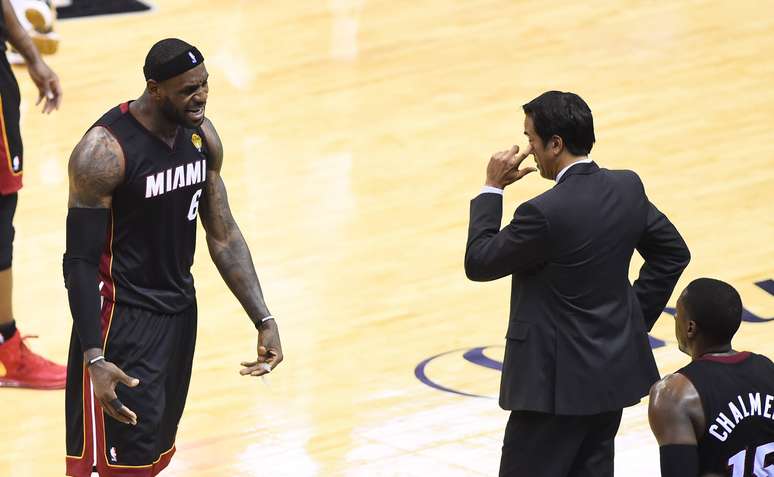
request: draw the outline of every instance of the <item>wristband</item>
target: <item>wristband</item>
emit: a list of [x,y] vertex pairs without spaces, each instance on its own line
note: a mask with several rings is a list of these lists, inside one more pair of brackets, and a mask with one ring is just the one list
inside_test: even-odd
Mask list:
[[93,358],[89,360],[88,361],[86,365],[87,368],[99,361],[104,360],[106,360],[105,359],[104,355],[100,355],[98,356]]
[[256,329],[260,331],[262,325],[268,321],[270,320],[274,320],[275,319],[272,315],[268,315],[268,316],[261,318],[257,321],[253,321],[253,323]]
[[661,477],[676,477],[695,476],[699,475],[699,457],[696,444],[688,445],[683,445],[671,444],[659,446],[660,456]]

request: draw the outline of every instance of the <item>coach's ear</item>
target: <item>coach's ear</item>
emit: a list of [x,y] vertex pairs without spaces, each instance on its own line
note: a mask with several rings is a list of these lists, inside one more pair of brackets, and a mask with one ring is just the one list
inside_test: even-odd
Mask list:
[[551,153],[555,157],[560,155],[564,149],[564,142],[562,137],[558,135],[553,135],[548,141],[546,145],[547,148]]

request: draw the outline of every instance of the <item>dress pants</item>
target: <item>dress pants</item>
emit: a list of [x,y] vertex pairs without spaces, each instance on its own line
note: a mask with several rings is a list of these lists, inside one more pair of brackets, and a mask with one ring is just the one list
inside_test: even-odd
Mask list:
[[563,416],[530,411],[512,411],[506,427],[500,469],[499,477],[613,477],[614,441],[621,420],[622,410],[618,410],[599,414],[582,416]]

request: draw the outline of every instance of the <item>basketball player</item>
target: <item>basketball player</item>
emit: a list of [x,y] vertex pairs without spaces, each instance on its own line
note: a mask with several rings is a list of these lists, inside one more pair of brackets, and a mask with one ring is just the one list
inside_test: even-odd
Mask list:
[[200,50],[179,39],[165,39],[152,46],[143,67],[147,87],[139,98],[113,108],[98,120],[74,149],[69,162],[70,187],[63,269],[74,323],[71,339],[66,399],[67,476],[88,477],[95,466],[101,476],[154,476],[168,464],[175,450],[174,441],[188,391],[196,333],[197,311],[193,280],[190,271],[194,255],[197,215],[201,215],[210,254],[225,282],[243,306],[258,332],[257,359],[243,363],[242,375],[260,376],[272,370],[283,358],[277,325],[267,309],[246,242],[232,216],[220,172],[223,162],[223,147],[214,126],[204,115],[208,94],[208,74]]
[[765,356],[749,352],[737,352],[732,349],[731,341],[741,322],[742,306],[740,296],[734,288],[719,280],[700,278],[690,283],[678,299],[675,320],[675,330],[680,350],[692,357],[691,363],[656,383],[650,391],[649,421],[660,447],[661,473],[662,477],[721,477],[774,477],[774,364]]
[[28,72],[39,91],[38,105],[43,101],[43,113],[49,113],[58,108],[61,100],[61,91],[57,75],[47,66],[25,31],[21,26],[8,0],[0,0],[2,8],[0,15],[0,101],[2,105],[0,112],[0,387],[22,387],[42,389],[61,389],[65,387],[66,368],[45,359],[29,350],[16,326],[12,305],[12,261],[14,232],[13,221],[18,200],[18,192],[22,186],[23,162],[23,149],[20,131],[20,93],[18,84],[4,53],[7,41],[23,55],[28,65]]

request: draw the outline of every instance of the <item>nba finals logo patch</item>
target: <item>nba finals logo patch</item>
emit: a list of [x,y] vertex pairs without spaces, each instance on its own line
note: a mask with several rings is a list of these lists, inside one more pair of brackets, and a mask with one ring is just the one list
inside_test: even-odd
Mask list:
[[202,141],[201,137],[197,134],[193,133],[191,137],[192,144],[194,145],[199,152],[201,152],[202,145]]

